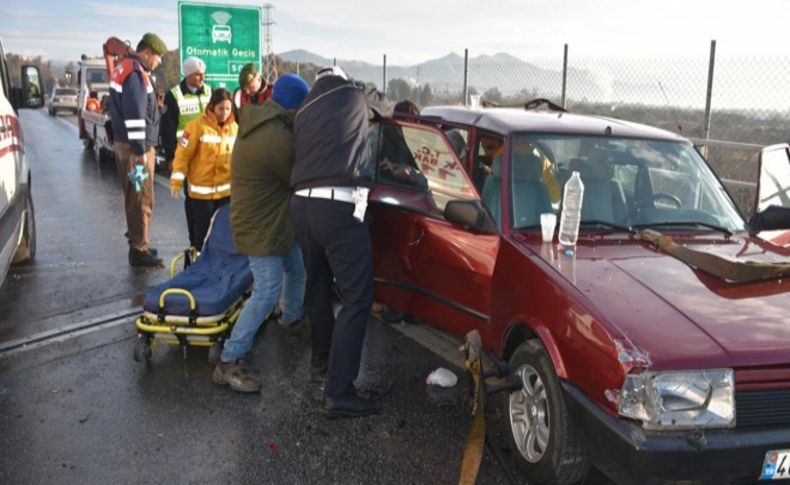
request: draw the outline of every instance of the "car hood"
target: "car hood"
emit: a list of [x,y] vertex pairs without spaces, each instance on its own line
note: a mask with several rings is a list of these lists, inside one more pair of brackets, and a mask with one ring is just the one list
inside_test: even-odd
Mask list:
[[[600,236],[581,239],[573,256],[566,256],[551,245],[531,244],[543,260],[550,264],[584,296],[591,308],[611,330],[615,339],[620,338],[649,355],[652,363],[665,368],[761,366],[790,363],[790,281],[778,279],[735,285],[694,269],[674,257],[658,252],[653,246],[633,238]],[[675,240],[691,249],[715,254],[733,261],[788,262],[790,251],[750,237],[734,237],[727,240],[717,237],[686,237]]]

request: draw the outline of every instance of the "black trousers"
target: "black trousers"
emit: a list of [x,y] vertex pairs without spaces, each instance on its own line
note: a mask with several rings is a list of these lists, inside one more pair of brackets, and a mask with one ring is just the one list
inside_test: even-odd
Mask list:
[[[291,215],[297,238],[302,250],[307,274],[305,300],[305,306],[311,327],[312,353],[317,356],[328,356],[328,379],[324,393],[330,398],[340,400],[352,398],[357,394],[353,382],[359,371],[364,338],[372,304],[373,290],[372,255],[368,222],[360,223],[353,218],[354,204],[324,199],[293,196],[291,203]],[[337,287],[341,308],[336,320],[332,312],[333,282]]]
[[213,214],[219,208],[229,203],[231,197],[225,197],[220,199],[208,200],[190,198],[187,207],[188,214],[191,214],[190,244],[195,247],[198,251],[202,250],[204,240],[207,234]]

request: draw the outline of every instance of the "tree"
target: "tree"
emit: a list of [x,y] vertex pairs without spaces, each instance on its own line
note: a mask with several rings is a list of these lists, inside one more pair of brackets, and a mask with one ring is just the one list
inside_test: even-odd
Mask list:
[[419,98],[420,102],[419,103],[421,107],[430,106],[433,102],[433,96],[431,88],[429,84],[425,84],[422,88]]
[[411,99],[413,94],[411,85],[405,80],[398,78],[393,78],[388,83],[387,96],[390,100],[397,101],[407,99]]
[[499,104],[501,104],[503,99],[503,95],[502,94],[497,87],[491,87],[482,94],[482,100],[489,101]]

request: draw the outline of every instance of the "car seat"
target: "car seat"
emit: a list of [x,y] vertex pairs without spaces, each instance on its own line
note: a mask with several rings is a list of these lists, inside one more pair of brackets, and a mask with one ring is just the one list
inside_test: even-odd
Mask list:
[[498,228],[502,228],[501,219],[501,156],[496,156],[492,162],[491,167],[491,174],[485,178],[483,184],[482,197],[485,205],[496,222]]
[[543,166],[541,159],[533,154],[515,154],[512,159],[513,201],[513,227],[528,227],[540,225],[540,213],[553,212],[550,196],[547,188],[541,181]]
[[571,172],[578,171],[585,186],[581,215],[581,220],[595,220],[619,223],[623,223],[628,217],[625,196],[620,184],[612,179],[613,171],[612,165],[605,159],[603,154],[592,152],[588,159],[575,158],[570,161],[569,168]]

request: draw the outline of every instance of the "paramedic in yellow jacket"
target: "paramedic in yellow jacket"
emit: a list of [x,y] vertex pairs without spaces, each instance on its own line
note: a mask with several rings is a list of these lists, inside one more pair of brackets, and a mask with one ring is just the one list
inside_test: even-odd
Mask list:
[[176,149],[170,180],[171,195],[175,198],[179,197],[183,189],[184,179],[188,180],[188,194],[192,201],[190,208],[193,221],[194,239],[191,243],[197,250],[201,250],[214,211],[229,202],[231,183],[230,167],[231,155],[237,134],[238,126],[232,113],[232,95],[228,90],[221,88],[213,91],[205,111],[199,118],[188,123]]

